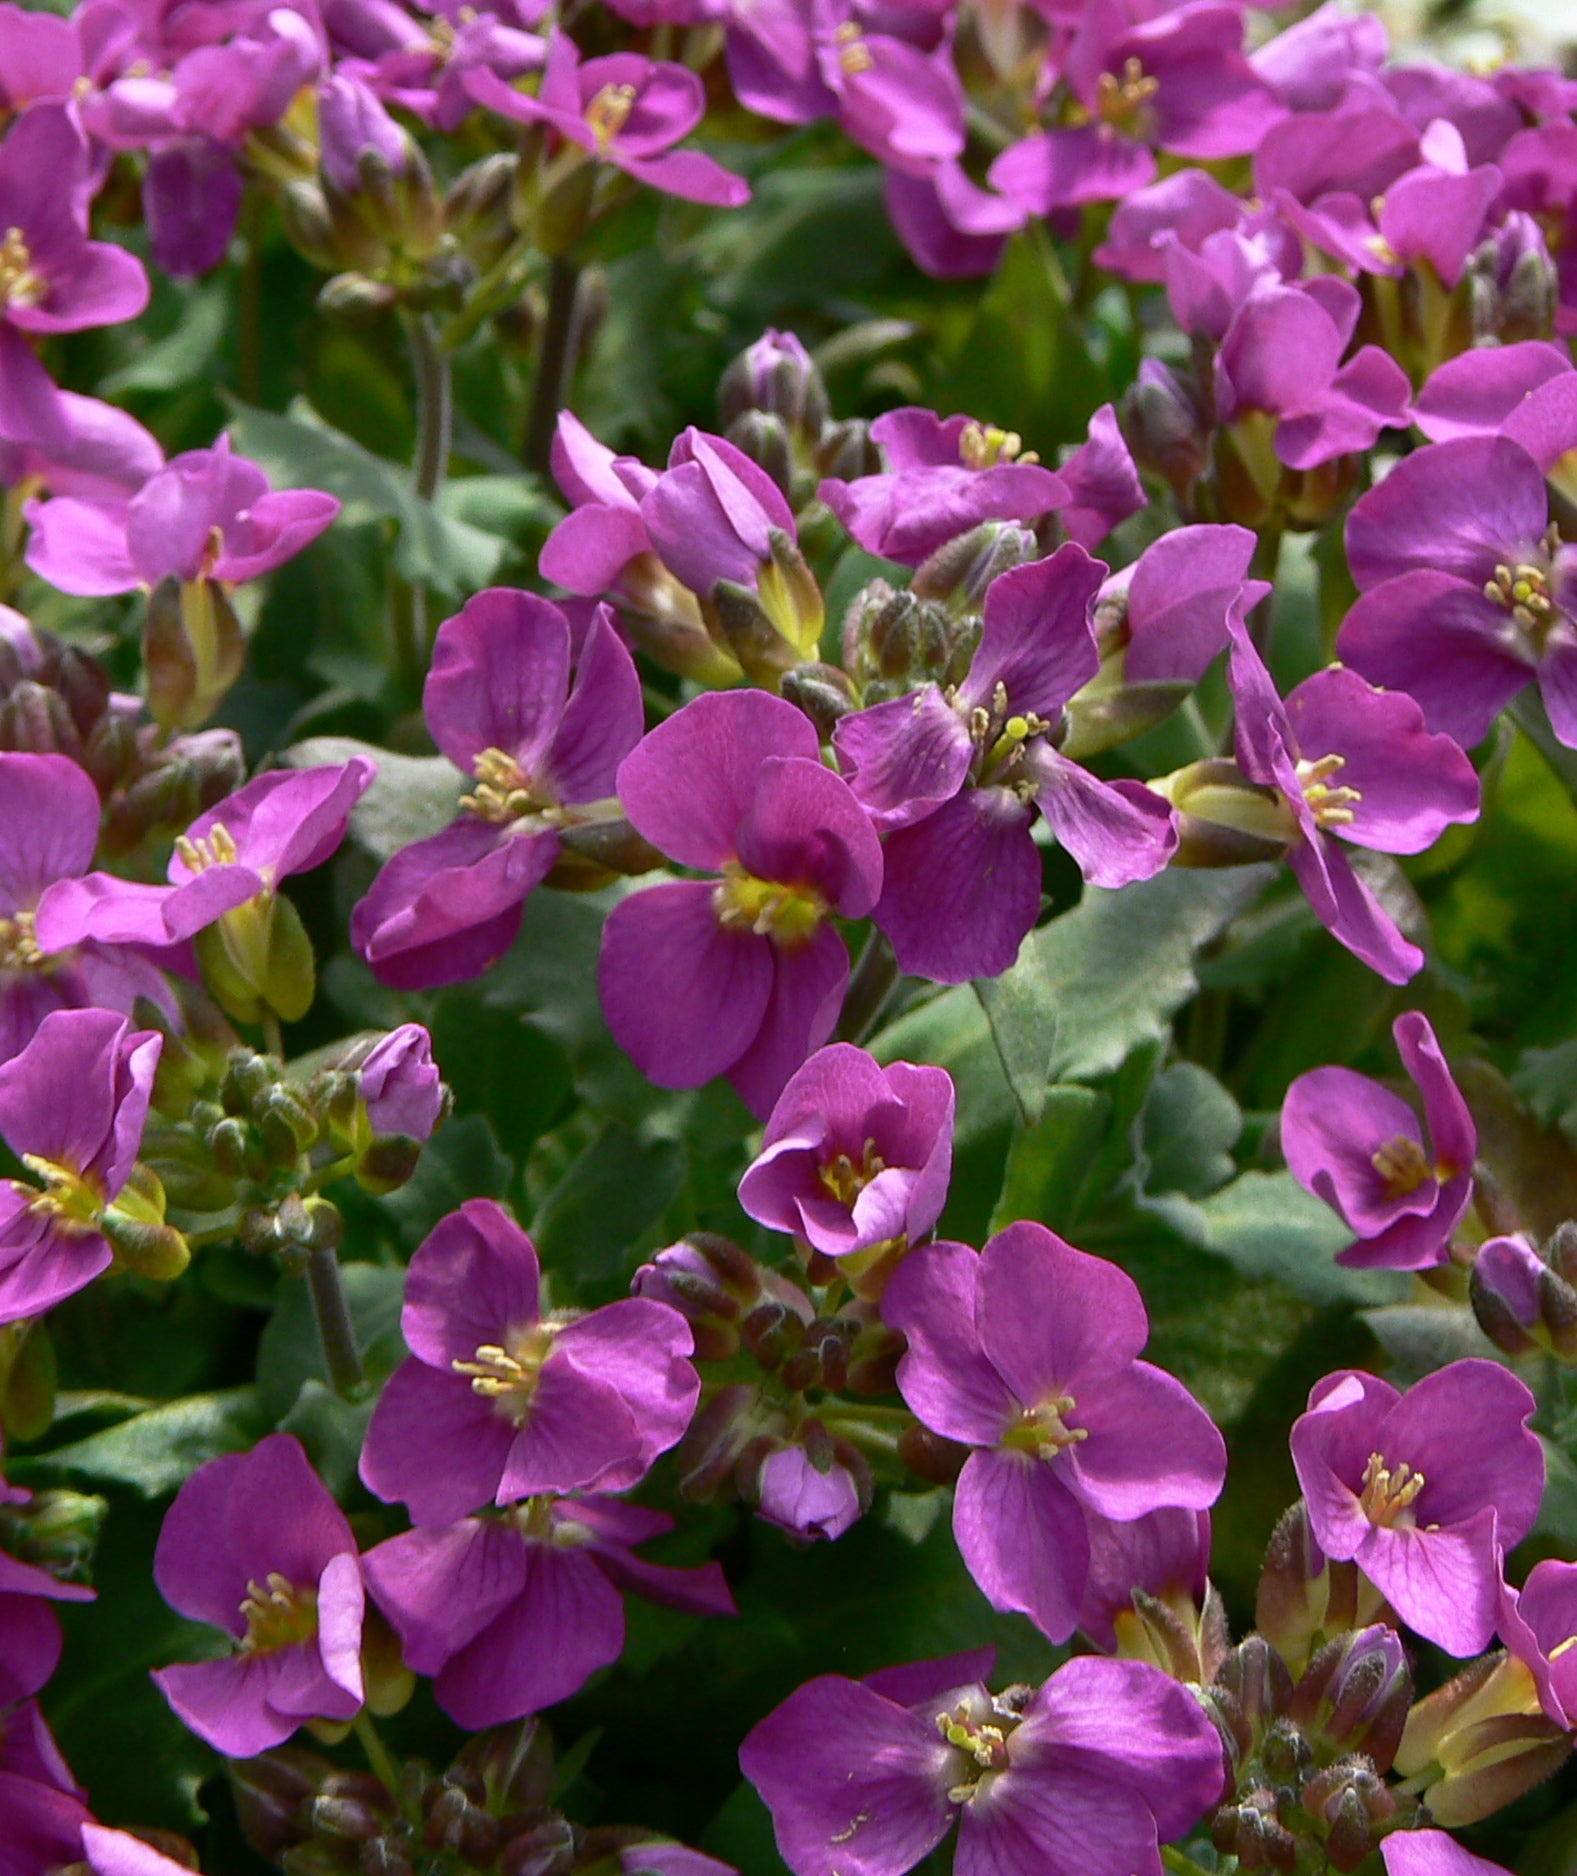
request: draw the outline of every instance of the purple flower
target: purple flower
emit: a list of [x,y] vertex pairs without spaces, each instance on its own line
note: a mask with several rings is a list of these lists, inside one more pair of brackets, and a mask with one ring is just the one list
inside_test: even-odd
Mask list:
[[1406,982],[1424,962],[1421,951],[1405,939],[1337,842],[1389,853],[1417,853],[1430,846],[1449,823],[1474,820],[1479,812],[1479,784],[1471,763],[1449,736],[1428,734],[1420,708],[1407,696],[1375,690],[1354,672],[1333,666],[1304,681],[1282,703],[1245,627],[1233,621],[1230,679],[1236,706],[1238,763],[1250,781],[1274,791],[1266,824],[1288,841],[1287,859],[1319,918],[1339,941],[1390,983]]
[[420,1024],[407,1023],[386,1034],[374,1047],[358,1069],[358,1086],[374,1136],[396,1135],[423,1141],[429,1138],[445,1107],[444,1084],[432,1055],[431,1036]]
[[1375,14],[1349,14],[1334,0],[1328,2],[1270,39],[1251,56],[1250,62],[1257,74],[1271,84],[1287,108],[1298,113],[1325,111],[1339,104],[1353,78],[1378,75],[1387,57],[1387,35],[1384,23]]
[[44,1018],[28,1047],[0,1066],[0,1133],[38,1184],[0,1181],[0,1322],[35,1316],[83,1287],[112,1264],[113,1254],[103,1230],[104,1215],[122,1193],[137,1159],[163,1040],[155,1031],[130,1032],[126,1019],[106,1010],[59,1010]]
[[1498,1623],[1500,1639],[1531,1674],[1543,1712],[1557,1726],[1569,1732],[1577,1727],[1577,1660],[1570,1640],[1577,1631],[1577,1564],[1547,1558],[1532,1569],[1520,1592],[1502,1585]]
[[1498,1619],[1503,1554],[1528,1535],[1545,1487],[1542,1448],[1527,1424],[1536,1404],[1529,1390],[1504,1368],[1489,1360],[1467,1359],[1435,1371],[1402,1394],[1386,1382],[1361,1372],[1342,1372],[1318,1382],[1291,1434],[1292,1457],[1316,1539],[1330,1559],[1355,1562],[1411,1628],[1457,1656],[1472,1655],[1486,1647]]
[[1243,19],[1239,7],[1200,0],[1137,22],[1122,0],[1100,0],[1083,8],[1061,72],[1085,121],[1072,128],[1047,130],[1013,145],[993,163],[991,184],[1036,213],[1124,197],[1153,181],[1157,170],[1152,145],[1180,156],[1211,159],[1251,152],[1285,111],[1242,53]]
[[126,1832],[85,1822],[81,1828],[81,1846],[93,1876],[190,1876],[189,1867],[162,1853],[140,1838]]
[[141,263],[124,248],[88,239],[83,198],[89,159],[86,140],[66,104],[34,104],[15,121],[0,147],[0,315],[0,433],[9,441],[55,447],[66,442],[70,425],[62,397],[31,349],[28,337],[68,333],[136,318],[148,303],[149,285]]
[[947,983],[999,974],[1011,964],[1040,910],[1041,860],[1030,829],[1037,808],[1091,883],[1110,888],[1158,873],[1177,845],[1170,809],[1156,794],[1135,781],[1104,782],[1064,756],[1056,745],[1066,704],[1096,673],[1100,659],[1089,611],[1106,569],[1071,542],[1048,559],[1018,566],[994,579],[986,593],[983,634],[965,682],[947,696],[935,684],[841,719],[833,743],[855,794],[887,834],[883,849],[885,882],[874,920],[891,939],[902,970]]
[[129,413],[99,400],[63,390],[59,395],[67,433],[45,449],[37,445],[0,441],[0,482],[8,488],[41,487],[60,495],[115,498],[130,495],[164,467],[164,453],[153,435]]
[[570,625],[559,608],[532,594],[495,587],[477,595],[439,629],[423,696],[425,718],[440,749],[476,786],[447,830],[402,849],[386,864],[351,917],[351,939],[382,981],[400,988],[425,988],[475,977],[495,963],[514,940],[529,892],[548,874],[561,854],[560,829],[586,817],[575,810],[611,797],[618,765],[639,740],[643,724],[639,677],[605,609],[598,609],[576,652]]
[[184,1724],[228,1757],[248,1757],[280,1744],[308,1719],[350,1720],[363,1704],[360,1652],[364,1604],[362,1570],[351,1528],[292,1435],[274,1433],[249,1452],[216,1458],[199,1467],[182,1486],[163,1523],[154,1558],[154,1578],[164,1599],[182,1615],[218,1627],[238,1644],[228,1657],[166,1667],[153,1677]]
[[1433,443],[1467,437],[1505,435],[1523,446],[1546,475],[1577,440],[1577,372],[1564,348],[1537,340],[1471,350],[1446,361],[1431,374],[1414,404],[1414,422]]
[[[62,1640],[59,1623],[49,1603],[53,1601],[92,1601],[96,1593],[89,1587],[60,1581],[48,1571],[0,1552],[0,1711],[36,1694],[52,1676],[61,1654]],[[24,1500],[31,1495],[20,1491],[15,1497]]]
[[1239,228],[1244,216],[1244,203],[1205,171],[1189,167],[1124,197],[1114,209],[1103,241],[1093,257],[1097,265],[1132,282],[1160,284],[1166,279],[1165,252],[1173,242],[1195,252],[1209,235]]
[[76,1784],[35,1703],[30,1700],[0,1719],[0,1816],[6,1828],[0,1839],[0,1876],[37,1876],[69,1865],[81,1856],[83,1825],[90,1821],[84,1793]]
[[189,938],[244,906],[271,906],[283,877],[311,870],[326,861],[343,840],[351,810],[374,778],[374,764],[364,757],[354,757],[344,764],[265,773],[196,820],[177,841],[168,869],[168,887],[129,881],[102,872],[60,882],[46,893],[34,922],[38,941],[49,952],[91,939],[107,943],[171,944]]
[[1161,1876],[1157,1844],[1183,1835],[1220,1795],[1222,1780],[1220,1738],[1191,1694],[1147,1664],[1090,1657],[1069,1661],[1036,1690],[1014,1689],[994,1699],[983,1683],[993,1655],[987,1651],[885,1671],[860,1682],[829,1674],[805,1684],[746,1736],[740,1764],[772,1812],[779,1852],[796,1876],[903,1876],[942,1842],[956,1820],[960,1831],[953,1866],[960,1876]]
[[870,912],[881,892],[882,854],[870,820],[845,783],[822,766],[816,732],[797,708],[754,689],[698,697],[659,725],[620,766],[617,792],[638,832],[677,863],[721,877],[653,886],[621,900],[605,925],[599,969],[603,1008],[614,1036],[647,1078],[667,1087],[693,1087],[723,1073],[763,1119],[795,1069],[830,1036],[848,982],[848,955],[830,917],[861,918]]
[[0,795],[7,811],[0,821],[0,1063],[11,1058],[27,1044],[45,1017],[55,1009],[95,1007],[130,1015],[138,998],[149,998],[176,1021],[177,1008],[160,969],[138,951],[89,943],[70,949],[48,948],[37,939],[36,915],[43,896],[58,880],[79,878],[92,862],[99,837],[101,810],[97,792],[84,770],[63,756],[0,752]]
[[1556,734],[1567,746],[1577,746],[1577,629],[1573,617],[1577,554],[1550,524],[1548,490],[1539,464],[1510,436],[1459,438],[1418,450],[1358,501],[1347,521],[1347,556],[1361,595],[1337,638],[1340,655],[1372,681],[1413,694],[1430,724],[1469,746],[1483,738],[1502,707],[1537,680]]
[[[1215,400],[1220,423],[1241,427],[1252,412],[1272,419],[1270,445],[1275,461],[1297,470],[1311,469],[1338,456],[1371,448],[1383,428],[1407,424],[1411,386],[1401,367],[1376,345],[1363,346],[1342,364],[1361,307],[1356,289],[1333,276],[1323,276],[1298,287],[1261,285],[1244,301],[1227,330],[1215,359]],[[1256,464],[1255,469],[1274,485],[1275,463]]]
[[539,94],[535,98],[515,90],[485,65],[465,74],[465,87],[475,101],[519,122],[547,124],[570,142],[655,189],[690,200],[734,208],[749,200],[749,185],[700,152],[671,148],[695,129],[705,114],[705,92],[700,78],[686,67],[625,52],[584,61],[570,36],[559,29],[550,42]]
[[189,582],[209,577],[231,587],[269,573],[302,551],[330,525],[341,509],[337,497],[315,490],[273,491],[259,465],[234,454],[226,434],[211,449],[188,452],[172,459],[130,497],[64,495],[28,502],[25,513],[32,530],[25,557],[32,570],[65,593],[107,595],[157,586],[166,576]]
[[952,1523],[963,1559],[994,1608],[1023,1611],[1053,1640],[1065,1640],[1077,1624],[1090,1561],[1085,1512],[1122,1522],[1166,1506],[1203,1510],[1217,1498],[1225,1475],[1225,1445],[1209,1417],[1179,1381],[1137,1358],[1149,1332],[1138,1288],[1117,1266],[1074,1249],[1040,1225],[1020,1222],[994,1237],[978,1256],[965,1245],[941,1242],[912,1253],[891,1277],[882,1302],[883,1319],[909,1338],[897,1379],[907,1404],[931,1430],[974,1448],[958,1481]]
[[895,230],[919,268],[936,278],[970,278],[994,273],[1009,235],[1024,224],[1028,214],[1021,205],[976,185],[956,160],[939,163],[927,175],[913,175],[897,169],[889,170],[883,195]]
[[871,1483],[867,1472],[863,1494],[859,1477],[836,1451],[824,1451],[821,1464],[805,1444],[796,1442],[774,1449],[762,1462],[756,1488],[759,1494],[758,1513],[763,1519],[800,1538],[836,1540],[853,1525],[868,1507]]
[[693,1569],[654,1564],[634,1555],[634,1548],[672,1528],[671,1518],[610,1499],[535,1496],[496,1517],[469,1517],[440,1530],[417,1529],[377,1545],[363,1560],[369,1588],[401,1638],[404,1661],[418,1673],[434,1676],[437,1703],[462,1726],[473,1731],[536,1712],[574,1695],[592,1674],[618,1660],[625,1639],[624,1591],[665,1606],[707,1615],[736,1613],[725,1579],[715,1561]]
[[1504,1867],[1469,1852],[1445,1831],[1434,1829],[1412,1829],[1390,1832],[1381,1840],[1380,1851],[1387,1876],[1509,1876]]
[[638,1483],[658,1456],[680,1440],[698,1399],[700,1382],[688,1360],[693,1336],[682,1315],[665,1304],[637,1297],[570,1318],[541,1315],[541,1272],[533,1243],[495,1202],[473,1199],[439,1223],[411,1260],[401,1321],[412,1354],[390,1377],[368,1428],[360,1474],[377,1497],[405,1502],[418,1525],[443,1526],[491,1501],[503,1506],[538,1493],[625,1489]]
[[363,189],[362,159],[367,154],[391,176],[403,175],[408,165],[410,147],[402,130],[367,85],[355,77],[337,74],[326,79],[318,96],[319,158],[324,176],[346,197],[356,197]]
[[[1121,1524],[1098,1516],[1088,1518],[1089,1569],[1078,1613],[1078,1629],[1103,1651],[1135,1658],[1152,1659],[1145,1642],[1145,1623],[1136,1610],[1139,1596],[1155,1600],[1186,1630],[1196,1629],[1209,1589],[1211,1523],[1208,1511],[1166,1507]],[[1168,1663],[1155,1663],[1170,1672]]]
[[759,1223],[796,1236],[826,1256],[844,1258],[916,1244],[934,1227],[945,1201],[951,1166],[955,1093],[946,1070],[897,1062],[883,1069],[863,1050],[841,1042],[818,1051],[788,1082],[769,1117],[761,1151],[739,1184],[740,1206]]
[[1059,471],[1070,492],[1059,515],[1067,537],[1091,552],[1114,529],[1148,504],[1136,465],[1119,428],[1114,406],[1107,404],[1099,408],[1088,421],[1086,442],[1068,453]]
[[334,17],[335,36],[351,44],[356,56],[338,61],[337,72],[367,84],[376,94],[445,132],[455,131],[476,106],[464,80],[473,69],[485,69],[509,81],[541,68],[546,55],[546,42],[529,28],[539,22],[546,8],[533,4],[468,5],[456,0],[440,0],[425,22],[394,6],[359,9],[354,30],[343,32],[348,20],[343,10]]
[[960,415],[944,419],[927,410],[910,407],[885,413],[872,424],[870,434],[883,452],[884,472],[849,482],[834,478],[823,481],[818,493],[855,540],[870,552],[914,566],[952,539],[986,520],[1031,521],[1067,502],[1071,492],[1064,478],[1041,465],[1034,453],[1023,453],[1019,437]]
[[1333,1207],[1357,1236],[1337,1257],[1341,1263],[1360,1268],[1424,1269],[1447,1260],[1452,1235],[1471,1202],[1477,1141],[1475,1126],[1426,1017],[1412,1010],[1398,1017],[1392,1029],[1399,1055],[1423,1098],[1425,1127],[1408,1104],[1375,1081],[1344,1067],[1324,1067],[1299,1076],[1289,1088],[1282,1110],[1281,1139],[1288,1166],[1301,1185]]

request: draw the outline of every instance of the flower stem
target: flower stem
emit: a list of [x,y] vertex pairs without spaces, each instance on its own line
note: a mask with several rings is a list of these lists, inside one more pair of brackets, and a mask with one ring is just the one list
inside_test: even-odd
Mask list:
[[413,490],[419,499],[432,503],[442,486],[450,454],[452,425],[452,390],[449,360],[430,314],[406,314],[405,327],[414,363],[417,399],[417,439],[413,470]]
[[286,1058],[279,1016],[271,1009],[265,1007],[259,1017],[266,1051],[283,1064]]
[[374,1774],[399,1804],[402,1796],[402,1783],[397,1765],[364,1707],[354,1718],[352,1726],[370,1767]]
[[336,1251],[326,1246],[308,1252],[307,1275],[325,1361],[332,1387],[343,1398],[352,1398],[364,1383],[364,1371],[356,1334],[346,1298]]
[[845,998],[842,1014],[835,1039],[859,1043],[872,1031],[890,994],[898,981],[899,973],[890,943],[881,932],[873,930],[854,969]]
[[573,360],[573,342],[580,275],[580,265],[568,256],[556,255],[550,261],[547,311],[539,349],[536,375],[523,454],[527,466],[545,478],[550,472],[550,454],[560,410],[566,399]]

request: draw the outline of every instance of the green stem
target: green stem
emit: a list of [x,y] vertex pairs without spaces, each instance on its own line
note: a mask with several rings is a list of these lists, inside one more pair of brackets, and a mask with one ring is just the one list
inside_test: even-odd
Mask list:
[[343,1398],[352,1398],[364,1384],[364,1368],[343,1285],[337,1255],[332,1248],[320,1247],[309,1252],[307,1263],[308,1281],[330,1381],[336,1393]]
[[551,471],[550,455],[560,411],[566,400],[573,367],[573,344],[580,273],[580,265],[567,255],[554,255],[550,261],[547,311],[539,348],[537,369],[524,448],[525,465],[545,478]]
[[266,1051],[282,1063],[286,1060],[280,1020],[277,1014],[270,1008],[264,1007],[260,1020]]
[[881,932],[873,930],[852,973],[836,1035],[837,1040],[859,1043],[864,1040],[874,1028],[884,1006],[898,980],[899,972],[890,943]]
[[413,470],[413,489],[418,498],[427,502],[435,501],[446,472],[451,445],[452,419],[452,391],[449,361],[432,316],[425,313],[405,315],[405,327],[413,358],[417,397],[417,439]]
[[315,1194],[331,1183],[353,1171],[358,1157],[353,1151],[310,1173],[301,1183],[298,1189],[302,1196]]
[[374,1774],[399,1804],[402,1797],[402,1782],[397,1765],[364,1707],[355,1717],[352,1726],[370,1767]]
[[1577,800],[1577,751],[1562,744],[1556,736],[1540,693],[1535,686],[1530,685],[1510,705],[1510,714],[1518,726],[1543,757],[1573,797]]
[[1176,1876],[1209,1876],[1203,1867],[1175,1846],[1161,1846],[1160,1853],[1164,1866]]

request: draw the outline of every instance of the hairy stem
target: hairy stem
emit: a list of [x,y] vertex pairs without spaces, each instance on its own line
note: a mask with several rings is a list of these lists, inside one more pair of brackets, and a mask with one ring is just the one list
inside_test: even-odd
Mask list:
[[356,1334],[343,1287],[337,1254],[332,1248],[320,1247],[309,1252],[307,1266],[308,1281],[330,1381],[336,1393],[343,1398],[352,1398],[364,1382],[364,1371]]
[[352,1726],[371,1770],[398,1803],[402,1798],[402,1786],[398,1767],[365,1708],[353,1719]]
[[547,312],[539,347],[536,375],[524,448],[525,464],[545,478],[550,470],[550,455],[559,413],[566,399],[573,360],[573,339],[581,267],[568,256],[555,255],[550,262]]

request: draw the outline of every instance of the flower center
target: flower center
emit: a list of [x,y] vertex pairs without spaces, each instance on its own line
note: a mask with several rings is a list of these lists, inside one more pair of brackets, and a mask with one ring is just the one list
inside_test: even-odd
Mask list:
[[828,912],[827,904],[815,887],[804,884],[793,885],[761,879],[732,864],[727,866],[714,892],[714,907],[718,921],[725,929],[769,937],[785,949],[794,949],[812,940]]
[[599,154],[605,154],[631,115],[637,96],[636,86],[626,83],[604,85],[586,105],[583,114],[596,139]]
[[194,840],[188,835],[177,836],[174,844],[176,852],[189,871],[196,873],[204,871],[212,866],[234,864],[238,858],[238,847],[232,834],[224,824],[216,823],[207,835]]
[[831,1197],[841,1204],[852,1207],[859,1195],[885,1168],[885,1162],[877,1152],[874,1139],[866,1139],[861,1158],[857,1163],[847,1153],[840,1153],[820,1166],[818,1176],[823,1187]]
[[1406,1197],[1421,1187],[1431,1176],[1428,1160],[1421,1143],[1409,1136],[1398,1136],[1373,1152],[1371,1163],[1384,1181],[1387,1197],[1394,1200]]
[[1354,819],[1353,806],[1362,800],[1361,792],[1349,786],[1333,785],[1331,779],[1345,767],[1346,757],[1333,753],[1313,760],[1300,760],[1296,765],[1296,772],[1305,800],[1320,828],[1350,825]]
[[962,1780],[948,1791],[948,1799],[957,1805],[969,1802],[976,1796],[985,1775],[1007,1769],[1010,1764],[1007,1741],[1022,1717],[1013,1702],[1015,1694],[1029,1690],[1010,1689],[994,1700],[982,1694],[961,1698],[952,1710],[935,1714],[935,1727],[944,1741],[974,1762],[965,1768]]
[[1425,1475],[1415,1471],[1404,1461],[1390,1468],[1382,1455],[1376,1452],[1370,1455],[1365,1467],[1359,1505],[1371,1523],[1387,1529],[1397,1525],[1412,1526],[1416,1520],[1411,1508],[1425,1486]]
[[1138,57],[1130,56],[1125,59],[1121,75],[1104,71],[1098,77],[1093,115],[1102,122],[1141,136],[1139,126],[1148,117],[1147,107],[1159,91],[1159,79],[1146,74]]
[[1023,452],[1021,437],[1016,433],[971,421],[966,424],[959,437],[959,456],[964,466],[973,470],[981,470],[1003,463],[1018,462],[1026,466],[1039,463],[1038,452]]
[[857,23],[853,21],[845,21],[836,28],[834,37],[838,47],[838,59],[840,68],[846,76],[856,76],[870,69],[874,63],[874,58]]
[[32,258],[22,231],[15,226],[9,226],[0,240],[0,304],[13,304],[26,307],[34,305],[44,296],[45,282],[33,269]]
[[240,1645],[244,1652],[265,1651],[310,1640],[318,1633],[317,1593],[313,1588],[296,1586],[280,1573],[271,1571],[263,1584],[250,1579],[247,1595],[239,1606],[248,1630]]
[[[1015,786],[1014,771],[1019,768],[1025,746],[1032,738],[1043,735],[1051,729],[1051,722],[1032,713],[1009,713],[1009,702],[1005,685],[999,681],[994,689],[990,709],[978,705],[969,713],[968,726],[971,741],[981,753],[975,778],[978,786]],[[1019,781],[1017,785],[1027,800],[1032,791],[1027,783]]]
[[479,1344],[473,1360],[455,1359],[450,1363],[454,1372],[468,1378],[474,1392],[492,1401],[500,1416],[522,1426],[529,1412],[541,1370],[549,1355],[558,1325],[542,1322],[508,1335],[507,1344]]
[[21,1159],[24,1166],[45,1188],[32,1199],[29,1209],[35,1214],[51,1218],[57,1230],[75,1235],[96,1232],[108,1198],[97,1181],[84,1176],[72,1168],[31,1154],[22,1154]]
[[460,806],[491,824],[505,825],[543,808],[546,803],[516,759],[497,747],[489,746],[474,758],[473,771],[477,784],[475,791],[462,797]]
[[1064,1394],[1022,1411],[1019,1422],[1008,1429],[1000,1442],[1009,1449],[1024,1451],[1049,1460],[1065,1447],[1087,1440],[1088,1430],[1067,1425],[1066,1417],[1076,1406],[1073,1396]]
[[1493,578],[1485,583],[1484,592],[1487,598],[1506,612],[1527,637],[1536,650],[1541,648],[1557,618],[1557,607],[1549,586],[1549,562],[1561,546],[1559,534],[1553,524],[1540,542],[1537,559],[1524,559],[1496,565]]
[[37,942],[35,934],[35,917],[32,912],[20,911],[8,918],[0,918],[0,970],[33,970],[42,965],[45,955]]

